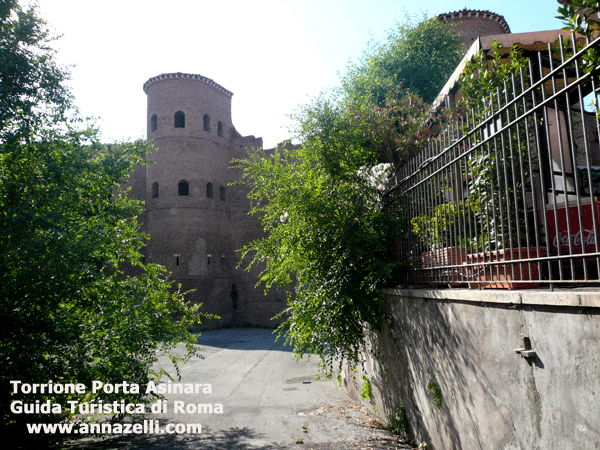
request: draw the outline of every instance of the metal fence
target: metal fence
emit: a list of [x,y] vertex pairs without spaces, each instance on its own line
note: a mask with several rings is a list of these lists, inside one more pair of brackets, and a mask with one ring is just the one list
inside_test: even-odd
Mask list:
[[470,110],[458,121],[449,123],[431,144],[396,173],[397,184],[385,194],[384,205],[387,214],[397,224],[394,250],[397,258],[407,264],[403,274],[405,284],[422,284],[514,289],[581,283],[598,283],[600,279],[600,239],[597,231],[600,224],[600,158],[598,113],[594,103],[598,88],[598,68],[591,58],[600,50],[600,39],[592,42],[562,39],[544,51],[529,55],[528,67],[506,80],[504,86],[487,100],[487,112]]

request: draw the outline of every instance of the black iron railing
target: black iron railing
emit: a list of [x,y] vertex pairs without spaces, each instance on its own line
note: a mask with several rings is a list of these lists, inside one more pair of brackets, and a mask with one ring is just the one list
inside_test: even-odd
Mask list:
[[600,281],[600,155],[597,98],[599,69],[593,62],[593,54],[600,51],[600,41],[578,43],[575,38],[565,42],[561,39],[545,51],[530,55],[529,66],[512,76],[488,100],[486,113],[470,110],[458,121],[448,124],[432,143],[397,172],[397,184],[385,194],[384,205],[387,214],[397,223],[394,252],[399,259],[408,263],[403,273],[405,283],[498,288],[523,288],[566,283],[596,283]]

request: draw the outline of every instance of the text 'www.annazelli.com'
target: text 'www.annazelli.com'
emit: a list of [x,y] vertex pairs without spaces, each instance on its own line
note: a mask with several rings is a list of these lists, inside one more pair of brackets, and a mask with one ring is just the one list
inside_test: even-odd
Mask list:
[[171,423],[167,424],[163,427],[160,426],[159,420],[147,420],[140,423],[35,423],[27,423],[28,432],[32,434],[111,434],[115,435],[130,434],[202,434],[202,429],[201,424],[195,423]]

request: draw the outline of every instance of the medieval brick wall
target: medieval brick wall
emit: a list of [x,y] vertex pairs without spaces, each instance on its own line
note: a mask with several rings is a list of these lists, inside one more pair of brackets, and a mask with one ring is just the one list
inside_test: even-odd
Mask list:
[[264,294],[262,288],[256,288],[258,271],[246,272],[237,268],[240,247],[261,235],[262,229],[258,220],[248,215],[249,203],[245,187],[232,184],[241,174],[230,167],[232,159],[243,157],[248,147],[262,147],[262,139],[251,136],[243,137],[236,131],[231,118],[231,99],[233,94],[213,81],[198,75],[175,73],[160,75],[147,81],[143,86],[147,96],[147,135],[157,149],[149,158],[151,164],[135,172],[129,182],[131,197],[145,201],[145,213],[141,219],[143,227],[150,237],[145,253],[146,261],[163,265],[171,272],[184,291],[195,290],[188,295],[191,300],[202,303],[205,311],[221,316],[222,320],[205,324],[212,327],[249,324],[258,325],[275,325],[270,319],[286,305],[282,293]]

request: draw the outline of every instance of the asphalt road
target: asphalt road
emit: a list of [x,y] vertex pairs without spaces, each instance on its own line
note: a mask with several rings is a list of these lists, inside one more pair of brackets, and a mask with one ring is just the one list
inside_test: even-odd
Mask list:
[[[203,332],[199,339],[204,359],[195,358],[181,368],[181,384],[198,385],[198,393],[166,393],[167,409],[148,418],[163,429],[168,426],[182,428],[188,424],[201,424],[201,433],[165,434],[131,434],[124,436],[114,436],[100,441],[87,439],[74,442],[75,448],[98,449],[146,449],[151,450],[196,449],[224,450],[329,449],[380,449],[407,448],[386,432],[368,411],[349,398],[336,382],[320,379],[316,359],[295,361],[290,348],[275,340],[271,330],[257,329],[230,329]],[[161,363],[168,369],[169,363],[162,359]]]

